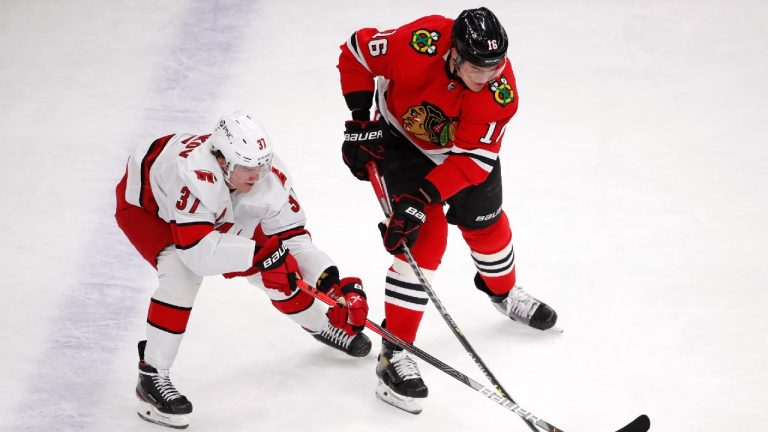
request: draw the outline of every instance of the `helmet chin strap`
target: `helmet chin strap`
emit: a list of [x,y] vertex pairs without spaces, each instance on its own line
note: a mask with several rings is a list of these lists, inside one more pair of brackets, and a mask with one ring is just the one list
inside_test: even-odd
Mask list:
[[231,163],[227,161],[225,164],[226,169],[222,169],[224,176],[223,175],[226,185],[231,189],[235,189],[234,185],[231,182],[231,181],[230,177],[234,167]]
[[463,62],[457,51],[456,53],[450,52],[449,55],[448,60],[446,63],[446,72],[451,79],[458,81],[463,85],[465,85],[462,80],[458,75],[459,68]]

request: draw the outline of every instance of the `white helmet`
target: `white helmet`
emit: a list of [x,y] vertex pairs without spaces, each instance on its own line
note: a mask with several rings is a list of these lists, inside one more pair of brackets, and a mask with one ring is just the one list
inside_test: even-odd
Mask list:
[[226,161],[227,171],[224,177],[228,180],[235,166],[239,165],[249,168],[261,167],[267,171],[271,169],[273,154],[272,142],[260,122],[244,112],[237,111],[232,114],[221,118],[211,137],[211,146],[213,151],[220,151]]

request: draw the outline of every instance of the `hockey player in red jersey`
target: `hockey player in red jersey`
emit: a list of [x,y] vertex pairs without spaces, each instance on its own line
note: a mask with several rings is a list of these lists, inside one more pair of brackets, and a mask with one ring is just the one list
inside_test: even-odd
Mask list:
[[[507,123],[516,112],[519,100],[512,68],[506,55],[508,43],[506,32],[494,14],[486,8],[464,10],[455,20],[440,16],[427,16],[393,30],[366,28],[357,31],[342,45],[339,66],[342,91],[353,120],[346,122],[342,151],[344,161],[359,180],[369,180],[365,165],[374,160],[385,178],[392,202],[393,214],[383,235],[385,248],[396,257],[386,277],[385,308],[386,328],[408,342],[413,342],[428,300],[426,293],[401,253],[401,245],[407,245],[427,278],[438,268],[447,244],[447,224],[457,225],[470,250],[477,269],[474,282],[504,316],[542,330],[552,328],[558,318],[554,310],[516,285],[511,229],[502,205],[502,182],[498,155]],[[389,403],[412,412],[420,411],[413,398],[426,398],[428,391],[412,357],[384,340],[376,372],[380,379],[377,395]],[[375,93],[379,118],[369,119]],[[444,202],[448,204],[447,214],[443,209]]]
[[[222,274],[226,277],[244,277],[264,289],[275,307],[303,327],[318,340],[355,357],[366,356],[371,349],[371,341],[361,332],[369,309],[359,278],[339,278],[339,271],[330,258],[314,246],[304,226],[306,219],[291,187],[292,181],[287,169],[273,151],[272,142],[259,122],[241,111],[221,118],[212,135],[172,134],[139,147],[129,159],[125,175],[117,186],[116,222],[141,255],[157,270],[159,284],[150,301],[147,319],[147,340],[139,343],[139,379],[136,390],[140,403],[138,413],[144,420],[176,428],[188,426],[193,404],[173,386],[169,375],[187,325],[195,298],[204,276]],[[302,275],[334,298],[345,304],[329,309],[296,287],[296,278]]]

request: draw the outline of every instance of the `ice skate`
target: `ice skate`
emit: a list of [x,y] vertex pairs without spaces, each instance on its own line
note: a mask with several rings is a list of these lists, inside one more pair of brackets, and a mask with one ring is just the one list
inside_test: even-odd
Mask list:
[[172,428],[181,429],[188,427],[189,423],[188,414],[192,413],[192,404],[185,396],[179,393],[171,382],[169,376],[169,369],[159,370],[144,362],[144,349],[147,341],[140,341],[139,346],[139,378],[135,393],[139,399],[138,416],[147,421]]
[[361,332],[353,336],[349,336],[343,329],[335,328],[328,321],[325,328],[318,332],[314,332],[307,330],[317,340],[323,343],[341,351],[353,357],[364,357],[369,354],[372,344],[369,338]]
[[376,396],[383,401],[412,414],[419,414],[422,410],[421,406],[415,399],[428,397],[428,389],[422,379],[416,363],[407,351],[399,349],[392,343],[384,340],[376,369],[376,373],[380,380],[376,390]]
[[523,323],[533,328],[541,330],[550,330],[557,333],[562,333],[562,329],[554,326],[557,320],[557,314],[550,306],[527,293],[519,286],[514,286],[507,295],[496,295],[490,290],[482,279],[477,273],[474,281],[477,288],[487,294],[490,298],[493,304],[499,312],[515,321]]

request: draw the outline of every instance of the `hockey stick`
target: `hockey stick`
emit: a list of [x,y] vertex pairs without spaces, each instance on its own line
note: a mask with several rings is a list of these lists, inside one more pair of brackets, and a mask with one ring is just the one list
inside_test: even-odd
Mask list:
[[[408,246],[404,244],[402,248],[409,265],[432,302],[438,311],[466,351],[479,368],[495,388],[499,395],[509,398],[514,403],[512,399],[471,345],[435,293],[430,284],[416,262]],[[367,164],[368,175],[375,193],[382,209],[386,217],[391,217],[392,213],[391,203],[384,179],[379,172],[377,166],[372,161]],[[525,418],[523,418],[527,425],[533,432],[537,432],[536,426],[532,422]]]
[[[408,246],[403,244],[402,249],[411,268],[430,299],[455,336],[478,367],[495,388],[499,395],[514,404],[516,403],[490,370],[471,345],[438,297],[416,262]],[[390,217],[392,213],[391,203],[384,179],[374,162],[369,162],[366,167],[373,188],[382,209],[386,217]],[[545,430],[553,432],[561,430],[538,418],[539,424],[525,417],[521,416],[531,430],[537,432],[536,426],[540,427],[544,426]],[[635,420],[641,419],[644,415]]]
[[[419,358],[481,394],[496,403],[515,413],[527,422],[535,425],[539,428],[533,431],[564,432],[526,410],[521,407],[510,398],[502,396],[492,389],[483,385],[419,348],[403,340],[367,318],[365,327],[399,347],[410,352]],[[641,415],[616,432],[647,432],[650,426],[650,421],[646,415]],[[296,282],[299,289],[330,306],[337,303],[325,294],[312,287],[299,278]]]

